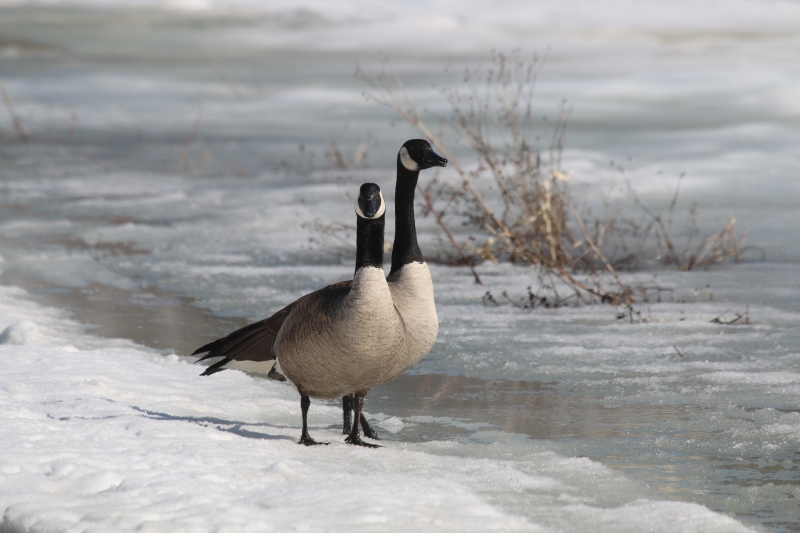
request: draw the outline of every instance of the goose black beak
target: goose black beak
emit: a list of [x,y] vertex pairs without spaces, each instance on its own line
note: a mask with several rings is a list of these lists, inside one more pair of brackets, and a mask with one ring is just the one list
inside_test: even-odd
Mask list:
[[446,167],[448,160],[442,157],[437,154],[431,149],[426,151],[423,157],[423,162],[426,166],[428,168],[436,166],[442,167]]
[[379,194],[377,194],[371,198],[366,199],[362,196],[359,197],[358,202],[359,207],[361,211],[366,218],[373,218],[380,208],[381,204],[381,198]]

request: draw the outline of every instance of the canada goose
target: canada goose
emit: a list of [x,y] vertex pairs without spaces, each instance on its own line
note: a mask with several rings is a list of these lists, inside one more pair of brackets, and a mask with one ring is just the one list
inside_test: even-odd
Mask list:
[[428,352],[438,336],[438,318],[436,313],[431,275],[417,242],[414,211],[414,198],[420,171],[436,166],[445,167],[448,161],[434,152],[427,141],[419,139],[407,141],[398,152],[395,203],[395,236],[390,274],[387,279],[394,304],[404,321],[408,345],[404,357],[397,359],[397,375],[419,362]]
[[[408,140],[398,152],[397,160],[395,241],[393,246],[391,270],[388,281],[393,301],[405,325],[406,342],[403,351],[391,365],[391,374],[395,377],[418,362],[428,353],[438,335],[438,319],[435,310],[431,277],[417,242],[414,212],[414,195],[420,171],[436,166],[446,166],[447,160],[434,153],[427,140]],[[265,374],[274,378],[282,377],[276,370],[274,344],[284,322],[304,297],[280,310],[271,317],[247,326],[196,350],[193,355],[209,352],[197,362],[217,357],[222,359],[208,367],[201,375],[210,375],[230,367]],[[351,434],[350,414],[353,409],[354,396],[343,395],[343,434]],[[354,419],[360,421],[366,437],[378,438],[362,414]],[[353,281],[343,281],[328,286],[320,290],[349,289]]]
[[[317,444],[308,434],[306,416],[310,398],[331,399],[353,393],[356,421],[360,418],[364,397],[372,386],[392,378],[392,360],[405,343],[404,326],[401,318],[395,309],[383,269],[385,204],[379,188],[376,184],[363,184],[355,207],[357,214],[357,251],[355,274],[351,287],[342,287],[318,291],[302,298],[284,321],[275,341],[274,350],[282,372],[297,388],[300,394],[303,419],[302,445]],[[353,444],[373,446],[360,441],[359,424],[355,424],[346,442]]]
[[[385,210],[385,203],[377,184],[362,184],[355,208],[357,215],[357,253],[354,279],[349,287],[327,287],[300,298],[286,316],[274,340],[272,349],[284,375],[297,389],[301,396],[302,432],[299,443],[306,445],[320,444],[308,434],[307,415],[311,398],[331,399],[354,393],[356,421],[360,417],[364,396],[374,384],[386,381],[387,375],[386,363],[404,342],[402,320],[395,309],[383,270]],[[360,440],[359,424],[355,424],[347,441],[351,444],[375,447]]]

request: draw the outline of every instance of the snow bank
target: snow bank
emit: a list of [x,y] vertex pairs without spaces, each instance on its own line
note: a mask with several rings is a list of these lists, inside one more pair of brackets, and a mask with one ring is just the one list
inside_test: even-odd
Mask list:
[[[6,328],[1,337],[14,340],[0,344],[0,413],[4,435],[0,444],[0,506],[3,532],[66,531],[366,531],[627,531],[746,531],[738,522],[697,505],[641,499],[648,490],[588,459],[569,459],[512,434],[484,433],[479,441],[414,443],[385,442],[383,449],[371,450],[346,446],[336,424],[340,416],[337,406],[314,402],[309,416],[313,436],[331,442],[329,446],[308,448],[297,445],[300,419],[297,394],[286,385],[232,371],[201,379],[198,368],[175,355],[165,356],[128,343],[87,338],[76,325],[56,311],[30,304],[19,289],[1,288],[0,293],[0,327]],[[387,419],[386,428],[402,426],[402,419]]]

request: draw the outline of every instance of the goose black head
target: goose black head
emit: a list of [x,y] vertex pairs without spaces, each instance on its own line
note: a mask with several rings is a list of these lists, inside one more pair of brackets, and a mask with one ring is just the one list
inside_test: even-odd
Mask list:
[[445,167],[448,161],[434,152],[431,146],[426,140],[418,139],[414,139],[405,142],[401,148],[398,155],[399,162],[406,169],[410,171],[417,171],[427,169],[436,166]]
[[371,183],[366,183],[361,186],[359,196],[355,206],[355,211],[360,218],[369,219],[377,219],[384,215],[386,207],[380,188],[377,184]]

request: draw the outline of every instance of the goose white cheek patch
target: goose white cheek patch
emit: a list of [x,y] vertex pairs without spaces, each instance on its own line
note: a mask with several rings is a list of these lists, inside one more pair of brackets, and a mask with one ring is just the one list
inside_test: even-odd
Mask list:
[[365,216],[360,207],[357,200],[355,206],[355,211],[358,216],[365,219],[376,219],[380,217],[385,213],[386,205],[382,193],[379,193],[381,201],[380,207],[374,216],[370,217]]
[[411,157],[405,147],[402,147],[399,153],[400,160],[403,165],[406,169],[411,171],[415,171],[419,170],[419,166]]

